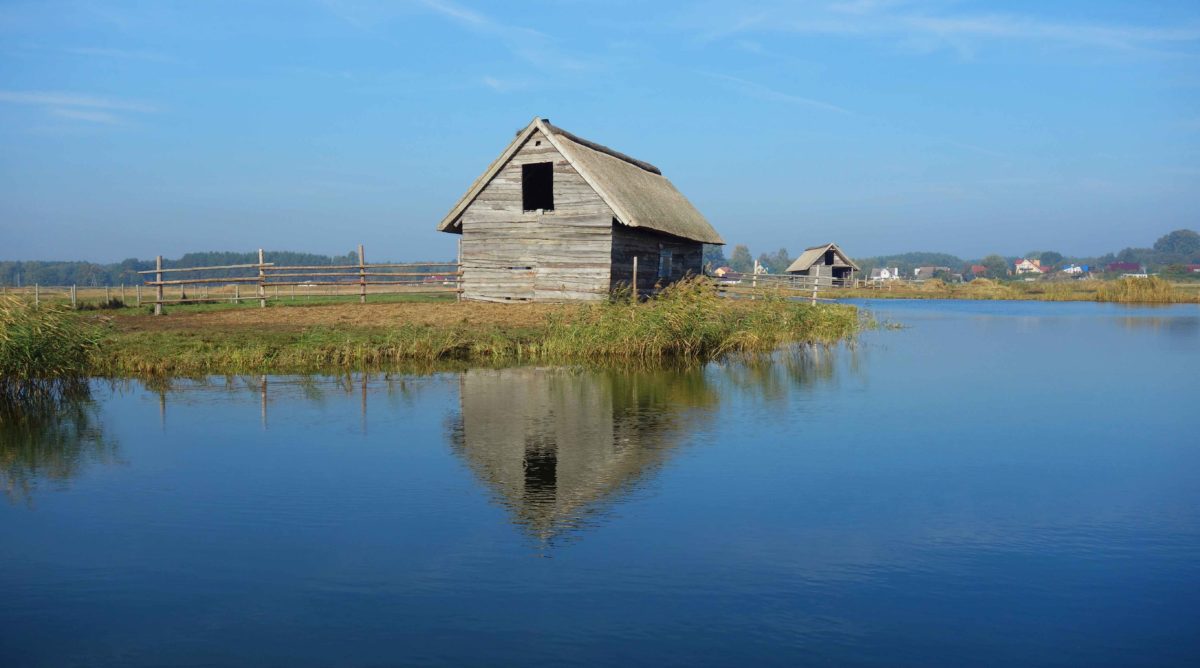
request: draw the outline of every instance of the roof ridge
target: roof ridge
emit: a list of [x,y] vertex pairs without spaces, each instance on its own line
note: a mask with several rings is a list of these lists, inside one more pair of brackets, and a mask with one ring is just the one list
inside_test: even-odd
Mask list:
[[661,170],[653,164],[643,161],[606,146],[581,137],[563,129],[542,118],[544,125],[557,135],[562,136],[576,143],[596,151],[601,152],[634,165],[644,170],[662,176]]

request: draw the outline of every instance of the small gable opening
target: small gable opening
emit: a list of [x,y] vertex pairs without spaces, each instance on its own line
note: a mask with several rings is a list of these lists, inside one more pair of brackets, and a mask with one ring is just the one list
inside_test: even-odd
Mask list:
[[522,165],[522,191],[523,209],[527,211],[544,210],[549,211],[554,210],[553,185],[553,163],[549,162],[533,163]]

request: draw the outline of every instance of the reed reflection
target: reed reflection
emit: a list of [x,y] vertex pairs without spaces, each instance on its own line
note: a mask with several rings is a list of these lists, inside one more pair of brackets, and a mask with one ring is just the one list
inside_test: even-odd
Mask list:
[[97,405],[86,398],[67,397],[51,401],[37,402],[19,407],[8,406],[0,410],[0,482],[9,501],[32,503],[34,492],[41,483],[63,484],[80,475],[92,464],[109,464],[119,462],[118,444],[104,435]]
[[719,398],[702,369],[646,371],[597,371],[553,368],[514,368],[495,370],[471,370],[462,374],[460,382],[460,412],[453,426],[453,446],[529,534],[545,542],[586,524],[590,516],[629,492],[661,466],[678,447],[703,428]]

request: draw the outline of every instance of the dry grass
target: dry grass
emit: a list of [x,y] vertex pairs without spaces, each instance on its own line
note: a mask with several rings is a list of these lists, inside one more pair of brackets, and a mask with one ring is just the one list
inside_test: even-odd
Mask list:
[[706,282],[694,281],[672,287],[657,298],[636,304],[621,300],[589,304],[493,304],[477,303],[332,305],[303,308],[244,309],[162,316],[83,316],[108,325],[110,333],[94,358],[93,370],[99,375],[137,375],[299,371],[323,368],[368,368],[418,362],[468,361],[475,363],[619,361],[710,360],[732,352],[768,351],[786,343],[831,342],[853,335],[859,326],[857,309],[842,305],[811,306],[770,295],[752,301],[719,298]]

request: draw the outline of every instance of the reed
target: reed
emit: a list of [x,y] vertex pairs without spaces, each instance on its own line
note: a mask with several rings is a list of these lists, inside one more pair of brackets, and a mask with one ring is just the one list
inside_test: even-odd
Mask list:
[[1172,303],[1186,301],[1192,296],[1182,294],[1173,287],[1171,283],[1158,277],[1151,276],[1144,278],[1128,277],[1102,284],[1096,294],[1096,300],[1104,302],[1137,303]]
[[54,399],[86,391],[86,378],[92,370],[93,353],[99,344],[96,329],[72,316],[68,308],[60,305],[33,305],[18,298],[0,298],[0,403],[19,405]]

